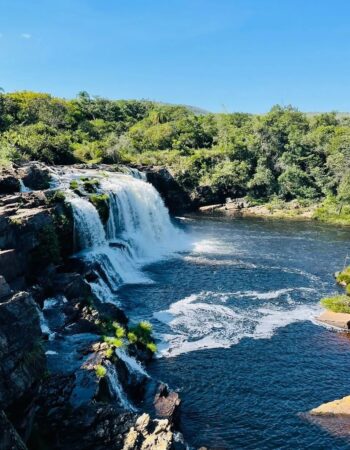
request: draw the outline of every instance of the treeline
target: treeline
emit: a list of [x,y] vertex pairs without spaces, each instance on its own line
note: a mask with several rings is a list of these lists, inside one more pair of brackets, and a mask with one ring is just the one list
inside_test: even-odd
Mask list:
[[197,114],[187,107],[167,105],[147,101],[121,100],[114,101],[90,96],[85,92],[80,92],[75,99],[67,100],[33,92],[0,93],[0,164],[30,160],[39,160],[49,164],[70,164],[76,162],[151,164],[159,164],[171,167],[182,185],[190,192],[205,186],[221,196],[239,197],[246,196],[256,200],[269,201],[276,198],[288,201],[295,199],[301,202],[317,202],[326,198],[341,211],[350,201],[350,117],[329,113],[309,116],[291,107],[274,106],[268,114],[256,115],[239,113],[227,114]]

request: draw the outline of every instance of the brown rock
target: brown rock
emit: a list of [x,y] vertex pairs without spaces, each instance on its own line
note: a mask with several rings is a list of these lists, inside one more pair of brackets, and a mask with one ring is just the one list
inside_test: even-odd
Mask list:
[[157,417],[166,418],[174,422],[177,420],[178,416],[179,408],[181,400],[178,394],[174,391],[169,391],[165,384],[161,384],[159,387],[154,400],[154,405]]

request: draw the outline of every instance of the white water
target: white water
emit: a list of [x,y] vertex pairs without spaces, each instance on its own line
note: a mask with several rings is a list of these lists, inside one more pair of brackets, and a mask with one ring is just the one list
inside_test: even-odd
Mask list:
[[[91,283],[92,288],[101,301],[118,303],[116,296],[116,290],[121,284],[150,283],[140,269],[142,265],[188,248],[188,241],[185,234],[172,224],[167,210],[160,196],[153,186],[146,182],[143,175],[134,169],[129,173],[133,176],[123,174],[109,173],[99,177],[99,173],[94,171],[88,174],[93,178],[99,178],[100,184],[99,191],[109,195],[109,220],[104,228],[97,210],[88,199],[79,197],[70,191],[69,200],[73,209],[75,232],[75,241],[77,249],[81,251],[81,256],[99,268],[100,278],[97,282]],[[79,180],[80,173],[70,172],[61,175],[61,185],[67,189],[71,179]],[[83,175],[87,176],[88,172],[84,170]]]
[[20,192],[31,192],[31,189],[25,186],[25,185],[22,179],[19,179],[20,188]]
[[112,394],[122,407],[130,411],[136,411],[136,409],[129,401],[127,397],[119,380],[118,374],[115,367],[111,362],[108,361],[105,363],[107,371],[106,376],[108,384]]
[[[317,305],[295,303],[289,295],[293,289],[281,289],[276,291],[264,292],[249,291],[243,292],[203,292],[191,295],[170,305],[169,309],[154,313],[154,318],[170,327],[172,334],[166,334],[162,335],[163,344],[158,346],[161,356],[172,357],[192,351],[210,348],[225,348],[237,343],[242,339],[247,337],[257,339],[270,338],[277,329],[298,321],[312,320],[322,309]],[[255,303],[246,309],[240,308],[233,308],[216,303],[219,302],[226,303],[229,298],[244,299],[245,297],[262,301],[267,300],[267,304],[257,308]],[[270,302],[278,299],[283,296],[285,297],[284,307]],[[308,292],[314,290],[307,288],[298,288],[293,290]]]
[[172,224],[167,210],[159,194],[153,186],[140,179],[121,175],[117,176],[113,175],[101,181],[101,188],[110,195],[110,213],[107,225],[107,237],[109,241],[124,242],[126,246],[126,250],[134,260],[140,263],[154,261],[173,252],[188,248],[188,242],[184,233]]
[[116,355],[125,363],[130,373],[133,373],[138,376],[145,377],[149,378],[149,376],[145,370],[142,366],[135,358],[130,356],[126,351],[124,348],[117,348],[115,351]]

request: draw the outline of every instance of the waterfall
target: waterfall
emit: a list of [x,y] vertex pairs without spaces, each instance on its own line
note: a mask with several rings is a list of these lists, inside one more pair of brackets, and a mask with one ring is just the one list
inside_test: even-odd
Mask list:
[[166,207],[158,192],[152,185],[140,179],[122,175],[109,177],[101,183],[103,190],[109,194],[110,202],[109,201],[110,210],[109,219],[107,225],[107,240],[119,242],[121,240],[126,244],[125,251],[129,252],[136,261],[143,263],[156,260],[172,252],[185,249],[187,245],[184,233],[172,224]]
[[149,376],[145,370],[142,366],[136,359],[132,357],[126,352],[124,348],[116,348],[115,352],[118,357],[119,358],[125,363],[129,371],[129,372],[134,374],[138,377],[145,377],[149,378]]
[[27,187],[25,185],[22,179],[19,179],[20,188],[20,192],[32,192],[30,191],[32,190]]
[[105,365],[107,370],[106,376],[109,388],[112,394],[122,407],[130,411],[136,411],[136,409],[129,401],[118,378],[118,374],[114,365],[110,361],[106,361]]
[[[69,191],[69,201],[73,210],[76,243],[82,257],[93,265],[99,276],[96,282],[91,283],[92,289],[101,301],[117,303],[116,292],[120,285],[126,283],[147,283],[151,281],[139,270],[143,264],[153,261],[180,250],[187,248],[187,241],[184,232],[173,225],[170,219],[169,214],[159,194],[153,186],[146,182],[137,169],[130,169],[130,175],[111,173],[101,175],[98,171],[84,171],[80,174],[76,171],[69,171],[61,175],[61,186]],[[99,192],[108,194],[109,208],[109,217],[105,228],[102,223],[98,212],[94,205],[86,198],[77,196],[69,187],[70,179],[79,180],[79,174],[99,179]]]
[[87,200],[79,197],[69,199],[73,209],[74,221],[77,233],[77,237],[80,249],[84,249],[102,246],[106,244],[105,232],[98,213],[95,207]]

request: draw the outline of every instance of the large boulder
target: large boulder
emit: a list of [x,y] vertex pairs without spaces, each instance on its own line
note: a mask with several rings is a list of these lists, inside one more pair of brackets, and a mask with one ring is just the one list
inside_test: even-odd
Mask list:
[[170,391],[166,385],[162,383],[159,387],[154,400],[154,404],[156,416],[160,418],[164,418],[168,419],[172,423],[177,422],[179,415],[179,409],[181,402],[181,400],[177,392],[173,391]]
[[10,168],[4,168],[0,170],[0,194],[12,194],[20,191],[20,183],[14,169]]
[[144,170],[147,177],[147,181],[155,187],[162,197],[170,212],[175,214],[193,210],[193,204],[188,194],[178,182],[170,171],[170,170],[164,167],[156,167],[148,167]]
[[17,401],[26,393],[41,379],[45,369],[45,356],[41,341],[41,333],[40,324],[37,307],[31,296],[26,292],[19,292],[14,295],[8,300],[0,304],[0,358],[1,362],[0,369],[0,403],[3,409],[5,409]]
[[309,414],[316,416],[350,416],[350,396],[347,396],[340,399],[325,403],[311,410]]
[[[0,304],[0,405],[13,425],[24,441],[30,436],[36,409],[34,404],[34,400],[39,391],[40,383],[46,370],[46,359],[41,340],[41,331],[37,307],[32,298],[27,292],[19,292]],[[7,438],[17,440],[17,437],[12,434]],[[9,448],[22,448],[20,442],[17,447]]]
[[44,164],[40,163],[30,163],[25,165],[18,169],[19,176],[20,176],[25,186],[30,189],[35,190],[42,190],[50,188],[50,174],[48,168]]

